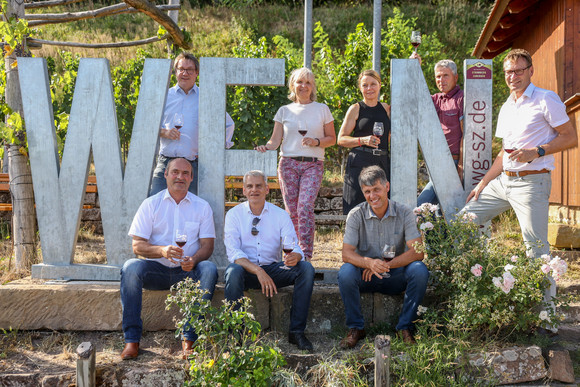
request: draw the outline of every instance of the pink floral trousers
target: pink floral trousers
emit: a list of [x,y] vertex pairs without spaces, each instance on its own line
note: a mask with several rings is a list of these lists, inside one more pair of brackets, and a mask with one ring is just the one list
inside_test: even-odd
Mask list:
[[300,247],[304,253],[305,259],[310,260],[313,253],[313,245],[315,229],[314,206],[321,184],[324,170],[322,161],[307,162],[294,160],[287,157],[282,157],[279,163],[278,172],[280,187],[286,210],[290,215],[298,237]]

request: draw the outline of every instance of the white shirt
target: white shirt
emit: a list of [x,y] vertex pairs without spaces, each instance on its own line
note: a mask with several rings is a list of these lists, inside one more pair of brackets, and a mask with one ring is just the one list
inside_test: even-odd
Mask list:
[[333,117],[327,105],[315,101],[308,104],[293,103],[280,107],[274,118],[274,122],[280,122],[283,126],[283,141],[281,147],[281,156],[286,157],[294,157],[298,156],[309,157],[314,157],[320,160],[324,160],[324,148],[320,147],[302,146],[302,140],[304,137],[297,132],[302,128],[307,131],[305,137],[316,138],[320,138],[325,137],[324,129],[324,125],[333,122]]
[[[135,215],[128,234],[148,240],[151,244],[160,246],[175,245],[175,232],[179,230],[187,235],[187,242],[183,248],[185,256],[192,256],[200,249],[200,238],[215,238],[215,231],[212,211],[209,203],[190,192],[177,204],[166,189],[157,194],[145,199]],[[148,258],[169,267],[177,267],[181,265],[170,262],[167,258]]]
[[[247,258],[250,262],[262,266],[281,261],[282,257],[281,240],[284,236],[291,236],[298,241],[294,227],[288,213],[282,209],[266,201],[263,212],[259,216],[253,215],[247,201],[229,210],[226,214],[224,232],[225,236],[224,240],[229,262],[234,263],[239,258]],[[260,220],[256,227],[259,232],[255,237],[251,232],[253,220],[258,216]],[[297,242],[293,251],[305,258]]]
[[[163,119],[161,124],[164,129],[167,122],[170,128],[174,128],[173,118],[176,112],[183,114],[183,127],[179,130],[181,133],[180,140],[172,140],[160,136],[160,148],[159,153],[167,157],[183,157],[191,161],[196,159],[198,154],[198,142],[199,126],[198,122],[199,112],[199,88],[195,84],[187,95],[177,84],[168,90],[166,100]],[[235,125],[231,117],[226,112],[226,135],[225,140],[226,148],[230,148],[234,143],[230,140],[232,139]]]
[[[569,121],[565,106],[555,92],[536,87],[531,82],[521,97],[516,100],[514,94],[510,95],[502,107],[499,114],[496,133],[496,137],[503,138],[503,149],[511,149],[532,148],[548,143],[558,136],[558,132],[552,129]],[[508,158],[509,154],[504,151],[503,162],[503,169],[511,171],[554,169],[554,155],[548,155],[534,159],[531,163],[514,161]]]

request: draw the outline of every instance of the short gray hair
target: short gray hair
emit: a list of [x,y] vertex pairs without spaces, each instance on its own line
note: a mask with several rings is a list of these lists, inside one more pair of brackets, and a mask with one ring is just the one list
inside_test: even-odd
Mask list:
[[267,179],[264,173],[260,170],[252,170],[247,172],[246,172],[243,178],[243,183],[245,184],[248,178],[251,177],[261,177],[267,185]]
[[358,179],[361,189],[363,185],[368,186],[373,186],[379,180],[382,185],[384,185],[388,182],[385,171],[380,167],[375,165],[373,166],[365,167],[361,172]]
[[438,67],[447,68],[451,70],[454,75],[458,75],[457,68],[457,66],[454,61],[447,59],[446,60],[442,60],[436,63],[434,67],[434,71],[436,72]]

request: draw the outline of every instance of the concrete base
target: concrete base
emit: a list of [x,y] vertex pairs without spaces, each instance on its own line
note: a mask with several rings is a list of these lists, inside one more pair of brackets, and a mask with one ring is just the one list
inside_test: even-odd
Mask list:
[[[0,329],[34,330],[39,329],[68,330],[99,330],[110,331],[121,330],[122,322],[119,283],[88,281],[61,282],[55,281],[46,282],[23,280],[0,286]],[[326,333],[346,328],[343,303],[336,285],[315,285],[306,333]],[[271,299],[266,298],[259,290],[250,290],[245,294],[252,299],[254,308],[253,313],[264,329],[270,329],[286,333],[288,329],[293,287],[279,289],[278,294]],[[176,329],[174,319],[177,315],[177,310],[165,310],[165,301],[169,291],[152,291],[144,290],[143,295],[143,304],[142,317],[145,330],[150,331]],[[361,298],[362,306],[367,324],[380,323],[396,321],[400,312],[403,300],[403,296],[385,296],[378,294],[363,294]],[[224,285],[217,285],[212,304],[219,307],[224,297]]]

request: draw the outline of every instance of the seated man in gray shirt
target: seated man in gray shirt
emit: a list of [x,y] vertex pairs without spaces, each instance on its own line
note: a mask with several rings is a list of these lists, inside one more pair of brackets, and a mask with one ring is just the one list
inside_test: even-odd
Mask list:
[[[428,269],[422,261],[424,255],[415,251],[414,244],[421,241],[421,236],[417,227],[415,215],[409,207],[388,199],[389,183],[383,170],[375,165],[363,169],[359,177],[359,182],[366,200],[351,210],[347,217],[342,253],[344,263],[339,270],[338,279],[341,296],[345,307],[346,321],[349,331],[341,343],[342,348],[352,348],[366,336],[360,302],[360,292],[379,292],[385,294],[398,294],[405,292],[402,311],[396,328],[405,343],[415,344],[412,332],[417,315],[417,310],[423,299],[426,290],[429,274]],[[381,258],[386,245],[394,246],[394,257],[387,261]]]
[[[292,306],[290,316],[289,342],[297,345],[299,349],[312,351],[313,346],[304,334],[307,320],[314,280],[314,269],[310,262],[306,261],[300,248],[293,224],[287,212],[265,200],[269,190],[265,175],[260,171],[251,171],[246,173],[243,179],[243,192],[248,200],[231,209],[226,215],[224,231],[227,253],[230,264],[225,271],[225,298],[230,301],[236,301],[243,297],[244,289],[262,289],[262,293],[271,298],[277,292],[277,288],[294,285]],[[284,247],[284,261],[280,262],[282,251],[282,242]],[[287,245],[286,239],[293,241]]]

